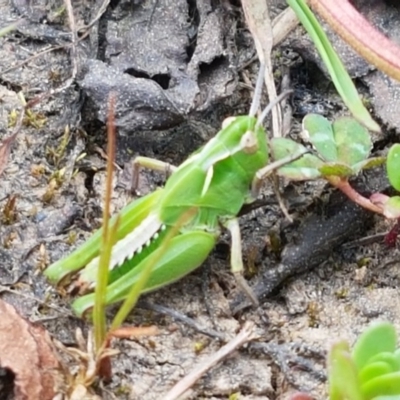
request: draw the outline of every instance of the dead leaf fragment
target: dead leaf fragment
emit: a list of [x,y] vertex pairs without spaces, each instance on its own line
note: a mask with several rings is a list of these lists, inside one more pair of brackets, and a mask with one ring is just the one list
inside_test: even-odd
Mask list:
[[52,399],[55,395],[57,391],[57,379],[59,375],[59,363],[53,349],[49,335],[42,327],[33,325],[28,321],[21,317],[13,307],[0,299],[0,367],[10,371],[15,375],[14,384],[14,396],[15,400],[43,400]]
[[7,164],[8,160],[11,150],[12,145],[14,142],[17,135],[17,133],[14,133],[14,134],[7,138],[3,140],[0,144],[0,175],[2,174]]

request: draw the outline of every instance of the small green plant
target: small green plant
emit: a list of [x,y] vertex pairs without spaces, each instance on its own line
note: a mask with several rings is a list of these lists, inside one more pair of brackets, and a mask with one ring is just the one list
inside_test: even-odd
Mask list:
[[[297,160],[278,169],[278,174],[292,180],[306,180],[323,178],[346,194],[353,201],[370,210],[380,214],[383,212],[381,208],[357,192],[351,187],[349,179],[355,176],[363,169],[373,167],[384,163],[385,159],[381,157],[375,158],[369,158],[372,147],[372,141],[367,129],[353,118],[349,117],[341,117],[332,123],[322,116],[315,114],[309,114],[303,118],[303,138],[314,147],[314,154],[307,154]],[[305,147],[287,138],[273,138],[271,142],[271,148],[274,158],[278,160],[293,152],[299,152]]]
[[[375,193],[368,199],[361,196],[351,188],[347,181],[346,175],[356,174],[358,169],[380,164],[383,159],[367,160],[365,154],[371,141],[366,130],[363,134],[361,129],[353,121],[334,121],[333,127],[334,135],[337,128],[348,132],[348,136],[341,145],[342,149],[348,152],[349,160],[342,160],[338,152],[336,160],[331,159],[329,164],[321,165],[311,156],[305,157],[301,160],[286,167],[281,173],[286,176],[295,175],[293,179],[299,179],[299,175],[303,172],[303,179],[314,179],[320,176],[324,177],[332,184],[340,189],[356,202],[362,206],[374,212],[379,213],[390,219],[397,219],[397,222],[385,238],[386,244],[393,247],[400,232],[400,196],[388,196],[381,193]],[[336,32],[361,55],[377,67],[396,79],[400,80],[400,48],[376,29],[346,0],[339,3],[328,0],[310,0],[309,4],[320,13]],[[288,0],[288,2],[309,34],[324,62],[334,84],[344,103],[348,106],[354,117],[370,130],[380,131],[379,127],[372,119],[360,100],[355,87],[343,64],[329,41],[322,27],[304,0]],[[325,161],[330,159],[325,157],[332,151],[334,156],[335,148],[325,134],[329,129],[329,123],[319,116],[306,116],[304,123],[307,131],[307,125],[318,132],[311,141]],[[386,162],[387,174],[392,186],[398,191],[400,190],[400,144],[395,144],[390,148]],[[318,144],[321,130],[325,132],[322,139],[323,143]],[[295,150],[296,144],[289,143],[285,145]],[[276,152],[278,156],[285,152],[278,148]],[[284,147],[283,143],[275,145]],[[307,172],[311,178],[306,177]],[[353,164],[348,166],[348,161]]]
[[[400,232],[400,196],[390,196],[380,193],[376,193],[371,196],[371,200],[380,207],[382,208],[384,215],[388,218],[396,218],[397,220],[395,224],[385,237],[385,243],[390,247],[394,247],[398,236]],[[386,162],[386,169],[388,178],[391,185],[398,191],[400,191],[400,144],[396,143],[389,150]]]
[[358,338],[351,351],[348,344],[344,341],[336,343],[331,349],[328,360],[329,390],[329,400],[400,400],[400,351],[397,347],[397,334],[392,324],[388,322],[376,322],[367,328]]
[[[328,382],[329,400],[400,400],[400,350],[397,346],[397,334],[394,327],[390,322],[381,321],[373,323],[359,336],[352,349],[346,341],[341,341],[334,344],[331,349],[328,356]],[[295,393],[290,400],[312,400],[310,396],[305,393]]]
[[[389,150],[388,155],[386,161],[386,169],[388,178],[391,185],[398,191],[400,191],[400,144],[394,144]],[[400,218],[400,196],[388,196],[380,193],[376,193],[371,197],[372,201],[380,206],[383,210],[384,215],[388,218]]]
[[400,191],[400,144],[396,143],[390,149],[388,153],[386,166],[387,168],[387,172],[388,178],[392,186],[398,191]]

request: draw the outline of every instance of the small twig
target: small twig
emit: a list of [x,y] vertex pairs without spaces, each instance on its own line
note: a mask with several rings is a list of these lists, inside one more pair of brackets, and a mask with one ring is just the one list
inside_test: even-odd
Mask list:
[[[22,126],[25,115],[26,106],[23,104],[24,106],[21,111],[16,122],[15,128],[10,136],[2,140],[0,144],[0,175],[2,174],[7,165],[10,153],[11,153],[12,146]],[[20,97],[20,98],[24,104],[24,99]]]
[[[95,146],[94,149],[103,159],[107,161],[108,159],[108,157],[106,153],[103,149],[98,146]],[[113,161],[114,167],[116,170],[121,171],[122,171],[122,169],[118,164],[117,162]]]
[[75,20],[72,6],[70,0],[64,0],[67,11],[68,18],[70,30],[71,30],[72,40],[68,47],[70,47],[71,56],[72,72],[70,78],[65,81],[64,84],[54,89],[52,89],[47,92],[41,94],[29,101],[26,106],[27,108],[31,108],[45,99],[55,95],[67,89],[72,85],[75,80],[78,70],[78,64],[77,45],[78,41]]
[[[18,134],[22,127],[24,118],[25,116],[27,106],[24,104],[25,100],[24,100],[23,96],[19,96],[20,100],[21,100],[24,107],[22,109],[18,118],[11,136],[15,136]],[[21,91],[20,94],[22,94]]]
[[273,48],[280,44],[299,23],[298,19],[291,7],[287,7],[287,8],[274,18],[272,22],[273,42]]
[[[6,292],[9,293],[19,296],[26,299],[34,301],[43,306],[58,312],[59,315],[58,315],[54,317],[47,317],[43,320],[58,318],[62,317],[65,318],[74,318],[76,319],[77,317],[67,310],[59,307],[48,304],[48,301],[44,301],[40,299],[7,287],[3,285],[0,285],[0,293]],[[43,321],[42,320],[42,319],[38,319],[37,321]],[[36,322],[36,321],[32,321],[32,322]]]
[[286,345],[281,345],[274,343],[252,343],[249,347],[249,351],[254,351],[258,354],[261,352],[269,356],[273,363],[278,366],[288,382],[297,388],[303,391],[309,391],[309,388],[299,387],[293,376],[290,365],[294,365],[297,370],[300,369],[307,372],[317,380],[321,382],[326,382],[326,376],[324,372],[317,369],[315,361],[312,361],[304,357],[298,355],[289,350]]
[[66,8],[68,17],[69,25],[71,32],[72,39],[71,44],[71,52],[72,74],[72,79],[74,79],[77,73],[78,68],[77,59],[77,31],[76,27],[74,14],[73,9],[71,2],[71,0],[64,0],[64,1]]
[[199,365],[199,366],[180,381],[162,398],[165,400],[173,400],[177,399],[189,389],[203,375],[223,359],[235,350],[247,342],[255,339],[254,330],[255,327],[253,323],[248,321],[243,327],[239,334],[206,361]]
[[385,238],[388,234],[391,231],[387,231],[387,232],[380,233],[363,237],[364,238],[357,239],[343,244],[342,247],[347,249],[368,245],[379,242],[383,242]]
[[201,327],[197,322],[190,318],[185,315],[178,312],[177,311],[167,307],[155,304],[150,303],[142,300],[138,302],[137,307],[140,308],[153,311],[170,317],[177,321],[181,322],[186,325],[191,327],[200,333],[210,337],[221,341],[226,342],[226,336],[214,330]]
[[110,4],[110,0],[104,0],[103,2],[96,13],[95,17],[89,22],[89,24],[82,27],[78,29],[78,32],[84,32],[81,38],[79,39],[81,40],[85,37],[86,37],[89,31],[97,22],[100,19],[107,9],[108,5]]
[[292,217],[291,217],[282,197],[280,190],[279,180],[279,176],[278,175],[274,173],[272,176],[273,185],[273,189],[276,197],[278,201],[279,206],[283,214],[287,220],[291,223],[293,222],[293,221]]
[[148,31],[152,23],[156,8],[158,7],[159,0],[154,0],[154,6],[153,4],[152,9],[147,25],[147,26]]
[[[288,7],[273,19],[272,23],[273,41],[273,47],[277,46],[283,41],[284,41],[291,31],[296,28],[299,23],[299,21],[296,15],[293,10],[289,7]],[[238,67],[238,73],[245,69],[259,58],[255,55],[243,64]]]
[[[273,44],[273,32],[267,4],[264,0],[243,0],[242,5],[248,26],[253,37],[260,63],[265,66],[265,82],[270,102],[274,100],[277,96],[273,73],[273,69],[271,55]],[[273,137],[281,137],[282,118],[280,106],[276,106],[272,111]]]
[[70,47],[71,45],[69,42],[68,44],[55,46],[51,46],[48,48],[42,51],[35,54],[23,61],[15,65],[10,67],[3,71],[0,71],[0,75],[2,76],[7,73],[15,69],[17,69],[21,67],[39,57],[53,51],[60,50],[60,49]]

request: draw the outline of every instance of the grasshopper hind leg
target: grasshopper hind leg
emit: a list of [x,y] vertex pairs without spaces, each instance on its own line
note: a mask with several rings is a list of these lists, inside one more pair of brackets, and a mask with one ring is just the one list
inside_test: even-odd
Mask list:
[[259,307],[259,302],[254,292],[248,284],[243,276],[243,269],[244,271],[242,253],[240,229],[238,221],[236,218],[233,218],[228,220],[225,224],[231,235],[231,270],[235,278],[238,285],[242,291],[249,299],[255,307]]

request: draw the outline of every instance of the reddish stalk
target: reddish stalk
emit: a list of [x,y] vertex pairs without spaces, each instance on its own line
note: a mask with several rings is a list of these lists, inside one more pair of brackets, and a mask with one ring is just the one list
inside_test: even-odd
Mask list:
[[333,186],[340,190],[353,201],[357,204],[366,209],[371,211],[382,215],[384,214],[382,209],[376,205],[372,203],[369,199],[363,196],[354,189],[350,185],[348,181],[336,176],[328,176],[324,178]]
[[372,64],[396,80],[400,81],[400,47],[375,28],[372,24],[357,11],[348,0],[308,0],[309,4],[316,12],[322,16],[335,32],[341,36],[354,50]]

